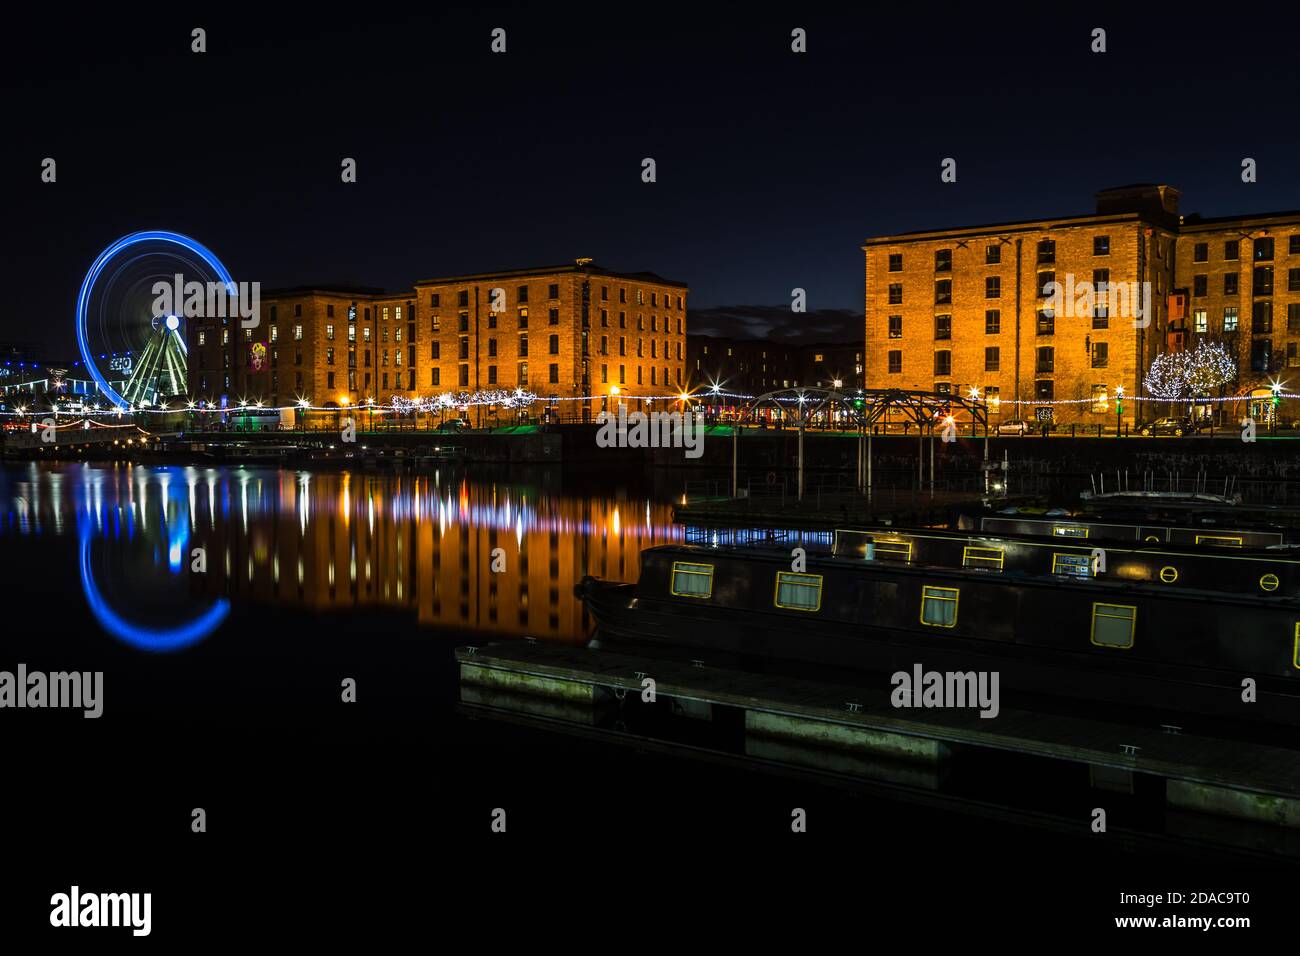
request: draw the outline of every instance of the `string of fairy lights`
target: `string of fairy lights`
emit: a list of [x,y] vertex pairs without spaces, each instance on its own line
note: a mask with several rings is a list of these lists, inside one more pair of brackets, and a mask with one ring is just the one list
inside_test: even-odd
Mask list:
[[[127,415],[173,415],[184,412],[202,416],[215,415],[297,412],[335,413],[348,412],[407,415],[436,413],[480,407],[498,407],[522,410],[533,405],[612,400],[707,405],[720,399],[750,401],[760,396],[717,389],[671,395],[637,395],[618,392],[596,395],[541,397],[529,392],[477,393],[470,395],[443,395],[428,399],[405,399],[398,397],[389,403],[366,401],[318,405],[305,398],[288,405],[272,405],[259,401],[241,401],[230,406],[203,401],[189,401],[178,405],[112,407],[88,410],[84,406],[74,411],[52,408],[45,410],[20,406],[0,412],[0,417],[19,418],[45,414],[80,415],[96,414],[120,417]],[[1234,395],[1226,396],[1196,395],[1174,390],[1161,376],[1172,376],[1180,373],[1161,370],[1154,381],[1143,382],[1153,395],[1127,395],[1121,386],[1109,395],[1053,399],[1018,399],[982,396],[978,388],[971,388],[964,398],[965,404],[976,403],[993,410],[1003,406],[1047,407],[1095,404],[1108,400],[1167,404],[1171,402],[1204,405],[1259,400],[1259,396]],[[1280,383],[1274,382],[1267,397],[1280,400],[1300,398],[1300,393],[1285,391]],[[770,397],[772,402],[794,406],[806,401],[800,395]],[[924,399],[937,407],[944,404],[946,395],[928,394]]]

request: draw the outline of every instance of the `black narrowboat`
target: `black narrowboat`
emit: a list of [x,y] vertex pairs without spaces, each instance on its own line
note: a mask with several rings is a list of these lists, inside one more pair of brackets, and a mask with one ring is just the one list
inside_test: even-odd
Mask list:
[[[584,578],[577,587],[603,638],[692,648],[742,662],[790,661],[826,666],[840,673],[909,670],[918,662],[941,669],[997,669],[1004,685],[1033,693],[1300,726],[1300,549],[1202,541],[1186,545],[1136,540],[1115,544],[1068,534],[1015,535],[953,530],[876,528],[836,531],[830,554],[693,546],[664,546],[643,551],[640,579],[633,585]],[[1252,678],[1258,699],[1245,701],[1244,679]]]

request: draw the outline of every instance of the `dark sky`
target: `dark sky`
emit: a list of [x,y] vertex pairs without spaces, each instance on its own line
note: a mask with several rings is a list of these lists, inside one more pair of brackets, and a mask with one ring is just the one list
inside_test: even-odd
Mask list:
[[[1187,5],[1154,12],[1131,3],[1109,7],[904,4],[847,8],[673,5],[630,3],[449,10],[429,4],[420,15],[370,15],[371,5],[319,6],[314,16],[221,8],[132,13],[123,5],[75,15],[55,3],[10,13],[0,71],[3,109],[0,339],[27,339],[70,356],[75,295],[88,264],[112,239],[141,228],[168,228],[192,235],[216,251],[237,278],[273,286],[339,280],[396,288],[436,275],[592,258],[609,268],[653,271],[691,284],[691,306],[742,317],[755,306],[754,332],[802,286],[811,310],[862,310],[861,241],[872,234],[1090,211],[1094,191],[1108,185],[1161,180],[1184,189],[1184,210],[1212,215],[1300,208],[1295,101],[1299,87],[1293,26],[1277,6],[1266,16],[1208,16]],[[958,183],[941,184],[938,164],[948,155],[958,160]],[[209,53],[189,53],[192,27],[207,28]],[[1094,25],[1108,29],[1108,53],[1088,52]],[[1240,182],[1242,156],[1259,161],[1259,183]],[[359,183],[340,183],[342,157],[358,160]],[[790,53],[790,30],[807,29],[809,53]],[[507,29],[508,53],[490,53],[490,30]],[[40,183],[40,161],[58,160],[58,183]],[[642,158],[657,160],[658,182],[641,182]]]

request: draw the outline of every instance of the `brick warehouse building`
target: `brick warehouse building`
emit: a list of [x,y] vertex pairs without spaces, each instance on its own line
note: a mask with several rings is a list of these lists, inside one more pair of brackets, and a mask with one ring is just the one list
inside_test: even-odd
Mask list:
[[562,414],[587,416],[610,405],[609,396],[676,396],[685,382],[686,285],[648,273],[617,273],[579,259],[569,265],[439,278],[416,282],[410,292],[389,293],[366,288],[295,288],[262,293],[260,325],[250,330],[218,319],[190,323],[190,388],[195,399],[235,405],[242,401],[282,407],[305,399],[318,407],[375,402],[521,388],[535,393],[540,401],[596,395],[596,401],[557,405]]
[[[1199,339],[1221,340],[1237,358],[1238,381],[1225,385],[1224,394],[1257,395],[1252,408],[1264,418],[1270,411],[1259,398],[1288,361],[1300,362],[1300,212],[1208,220],[1178,214],[1179,191],[1164,185],[1138,185],[1099,192],[1096,214],[870,238],[865,245],[866,379],[868,386],[968,392],[974,386],[989,401],[993,420],[1021,417],[1091,425],[1116,423],[1116,389],[1129,396],[1146,394],[1142,381],[1152,360],[1161,352],[1190,347]],[[1100,296],[1090,309],[1051,310],[1044,288],[1051,281],[1116,285],[1150,282],[1150,323],[1137,322],[1125,295],[1108,305]],[[1125,401],[1122,418],[1129,424],[1169,412],[1168,404]]]

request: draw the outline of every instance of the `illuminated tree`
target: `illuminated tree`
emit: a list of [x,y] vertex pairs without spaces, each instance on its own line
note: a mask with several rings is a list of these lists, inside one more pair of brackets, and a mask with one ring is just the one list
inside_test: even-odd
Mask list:
[[1144,378],[1145,389],[1154,397],[1174,401],[1186,396],[1191,397],[1207,395],[1215,388],[1235,380],[1237,372],[1236,364],[1228,350],[1222,343],[1202,340],[1192,350],[1160,354],[1153,360]]

